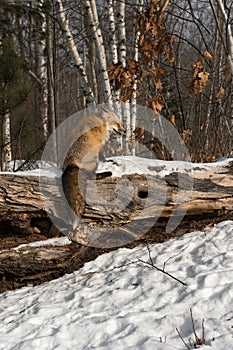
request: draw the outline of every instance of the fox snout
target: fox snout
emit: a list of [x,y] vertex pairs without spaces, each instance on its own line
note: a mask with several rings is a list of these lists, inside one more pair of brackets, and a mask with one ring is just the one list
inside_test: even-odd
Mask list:
[[113,126],[113,131],[121,135],[126,133],[126,131],[123,126],[119,123],[120,124],[118,124],[115,126]]

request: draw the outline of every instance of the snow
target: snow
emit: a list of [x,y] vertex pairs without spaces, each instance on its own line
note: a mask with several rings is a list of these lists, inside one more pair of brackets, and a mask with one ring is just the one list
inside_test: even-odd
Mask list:
[[113,177],[117,177],[126,174],[138,174],[153,175],[157,174],[158,176],[163,177],[171,173],[176,172],[184,173],[186,172],[190,172],[194,169],[198,169],[207,170],[213,169],[217,167],[224,167],[228,166],[232,161],[233,163],[233,158],[226,158],[222,160],[216,162],[210,163],[192,163],[184,161],[166,161],[157,159],[153,159],[143,158],[132,156],[124,156],[122,157],[117,157],[109,158],[109,160],[113,160],[116,164],[112,163],[111,161],[102,163],[100,163],[98,167],[97,172],[111,171]]
[[[233,163],[233,158],[225,158],[215,162],[211,163],[192,163],[184,161],[166,161],[157,159],[153,159],[143,158],[132,156],[122,156],[120,157],[113,157],[109,158],[103,163],[99,163],[97,171],[98,173],[110,171],[112,172],[112,176],[115,177],[121,176],[127,174],[137,174],[154,175],[156,174],[161,177],[168,175],[173,172],[190,172],[194,169],[206,170],[210,170],[219,167],[224,167],[228,166],[232,161]],[[3,172],[0,174],[9,174],[21,176],[37,176],[60,177],[62,173],[61,169],[55,166],[51,166],[50,164],[46,164],[44,162],[37,164],[41,168],[28,171],[19,171],[15,173],[9,172]]]
[[50,245],[55,246],[61,246],[66,245],[71,243],[69,239],[65,236],[64,237],[54,238],[44,240],[40,241],[30,242],[32,243],[21,244],[14,248],[17,251],[24,248],[34,247],[38,247]]
[[13,291],[6,292],[0,295],[0,350],[21,350],[38,349],[42,350],[95,349],[120,350],[124,349],[162,350],[187,349],[177,332],[176,327],[190,348],[194,350],[194,338],[190,313],[191,307],[197,335],[201,338],[203,318],[206,344],[199,347],[203,349],[220,350],[231,350],[233,346],[233,221],[225,221],[213,227],[187,234],[177,239],[173,239],[162,244],[150,245],[149,250],[155,266],[162,268],[188,285],[183,285],[174,279],[139,261],[150,262],[148,248],[140,246],[133,249],[122,248],[100,256],[95,260],[85,264],[83,268],[54,281],[34,287],[26,287]]

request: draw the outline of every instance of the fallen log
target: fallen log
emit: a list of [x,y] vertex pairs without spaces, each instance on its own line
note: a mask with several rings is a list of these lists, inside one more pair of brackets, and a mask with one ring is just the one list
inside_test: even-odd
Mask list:
[[[157,175],[140,175],[136,174],[124,175],[120,178],[106,177],[99,179],[91,179],[87,181],[87,204],[84,216],[84,222],[97,224],[101,226],[113,227],[123,225],[133,221],[150,220],[166,220],[172,217],[181,217],[192,218],[192,216],[205,215],[217,216],[231,212],[233,208],[233,162],[224,167],[197,168],[185,173],[173,172],[163,178]],[[25,177],[9,174],[0,176],[0,233],[14,232],[42,233],[52,237],[57,230],[52,228],[51,221],[59,226],[68,224],[69,218],[69,209],[65,200],[61,185],[61,179],[57,178],[30,176]]]
[[36,284],[47,281],[73,271],[98,255],[116,247],[124,245],[130,247],[143,243],[162,242],[167,239],[181,235],[186,232],[219,222],[226,219],[233,219],[233,162],[224,167],[197,168],[185,173],[173,172],[163,178],[158,175],[141,175],[135,174],[125,175],[120,178],[104,177],[97,180],[92,179],[88,180],[87,206],[84,215],[84,223],[88,224],[90,231],[100,232],[104,228],[110,236],[97,236],[93,245],[100,248],[82,247],[74,243],[63,245],[26,246],[19,249],[13,248],[19,244],[48,238],[62,236],[53,223],[58,223],[58,227],[64,224],[68,216],[67,207],[60,186],[60,178],[55,178],[31,176],[24,177],[10,174],[0,175],[0,291],[11,289],[30,284]]

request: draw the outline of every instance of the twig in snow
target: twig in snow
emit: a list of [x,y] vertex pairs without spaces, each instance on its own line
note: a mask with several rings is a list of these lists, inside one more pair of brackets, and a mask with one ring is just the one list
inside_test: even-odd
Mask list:
[[179,331],[179,330],[177,327],[176,330],[179,336],[184,344],[187,348],[188,350],[192,350],[191,349],[187,343],[185,341],[183,337]]
[[192,310],[190,307],[190,316],[191,318],[193,331],[195,339],[194,347],[205,344],[205,340],[204,333],[205,333],[204,326],[204,318],[202,321],[202,339],[200,339],[197,335],[195,328],[192,312]]
[[165,270],[165,263],[162,270],[161,268],[160,268],[155,265],[154,266],[153,260],[151,256],[151,252],[150,251],[149,246],[147,246],[150,262],[147,262],[141,259],[139,259],[137,260],[144,264],[145,264],[159,271],[160,272],[161,272],[175,280],[185,286],[187,286],[187,284],[179,279],[172,275],[166,271]]
[[[190,307],[190,316],[192,324],[193,333],[195,338],[195,341],[193,345],[195,349],[204,344],[205,344],[205,333],[204,322],[204,318],[202,321],[202,338],[200,339],[197,335],[194,323],[194,321],[192,313],[192,309]],[[176,330],[183,343],[184,343],[188,350],[191,350],[190,346],[186,343],[178,328],[176,328]]]

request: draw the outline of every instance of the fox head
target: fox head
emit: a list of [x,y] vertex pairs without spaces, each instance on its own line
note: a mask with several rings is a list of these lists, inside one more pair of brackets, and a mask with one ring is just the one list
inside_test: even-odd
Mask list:
[[118,134],[122,134],[125,133],[125,130],[116,114],[110,110],[102,108],[99,114],[100,117],[104,119],[108,131],[113,132],[111,131],[118,133]]

